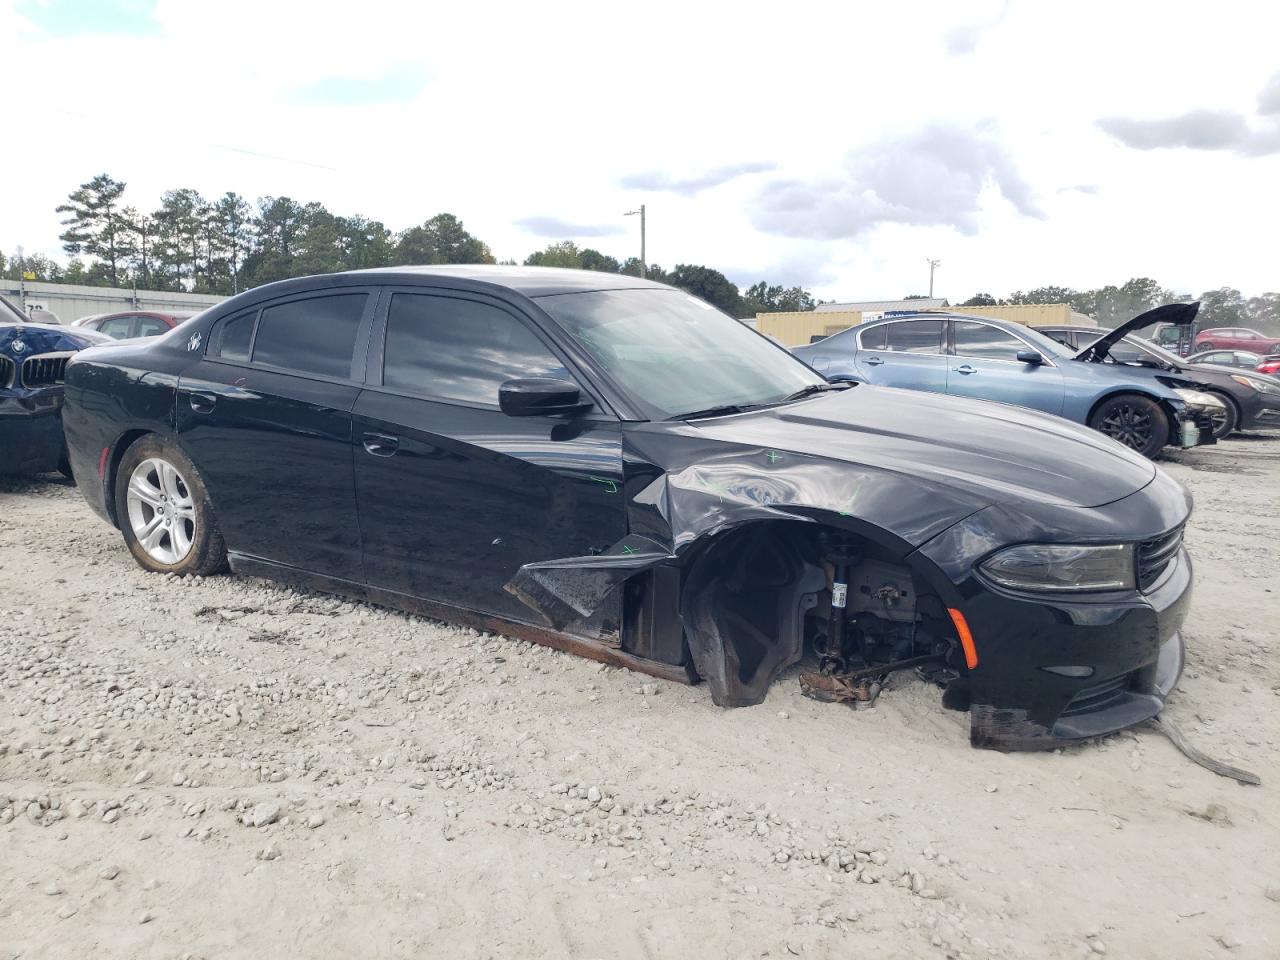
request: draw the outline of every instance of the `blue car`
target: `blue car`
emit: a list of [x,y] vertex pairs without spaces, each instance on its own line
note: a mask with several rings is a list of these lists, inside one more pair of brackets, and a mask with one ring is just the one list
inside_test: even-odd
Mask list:
[[[1089,426],[1152,458],[1168,443],[1184,447],[1214,440],[1207,409],[1199,405],[1194,383],[1174,377],[1156,379],[1121,365],[1090,363],[1076,359],[1076,351],[1023,325],[978,316],[932,312],[900,315],[862,323],[812,344],[793,348],[793,353],[830,380],[845,380],[1003,402],[1033,408]],[[1137,318],[1117,330],[1122,331],[1144,318]]]

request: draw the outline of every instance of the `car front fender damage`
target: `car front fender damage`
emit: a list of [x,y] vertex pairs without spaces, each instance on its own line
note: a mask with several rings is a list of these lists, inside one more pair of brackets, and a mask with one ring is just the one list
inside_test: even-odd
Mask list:
[[[653,475],[629,496],[629,526],[633,532],[599,554],[546,560],[523,565],[505,587],[558,631],[591,617],[625,582],[627,601],[672,579],[655,576],[664,568],[678,570],[677,586],[662,595],[661,602],[677,609],[681,643],[666,642],[665,649],[684,647],[698,677],[706,681],[717,706],[742,706],[760,703],[777,674],[803,657],[807,617],[829,594],[832,572],[822,558],[819,541],[829,533],[902,564],[903,580],[912,579],[906,568],[913,541],[867,518],[867,514],[884,516],[890,504],[872,474],[851,477],[850,468],[807,457],[774,468],[766,450],[753,450],[731,457],[704,458],[680,470]],[[904,498],[901,488],[895,504],[904,517],[911,517],[913,540],[943,529],[964,515],[940,510],[937,500],[922,510],[918,491]],[[624,626],[622,648],[645,655],[663,644],[629,636]],[[650,626],[652,619],[624,616],[623,623]]]

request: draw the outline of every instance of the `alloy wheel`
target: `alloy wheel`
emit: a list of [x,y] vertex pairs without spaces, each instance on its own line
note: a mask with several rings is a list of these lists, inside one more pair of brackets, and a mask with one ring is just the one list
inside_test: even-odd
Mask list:
[[189,486],[177,468],[162,458],[150,458],[140,462],[130,477],[126,493],[129,521],[134,536],[150,558],[161,564],[173,565],[182,561],[190,551],[194,540],[196,519],[194,502]]
[[1152,418],[1148,412],[1128,404],[1122,404],[1112,409],[1100,422],[1100,431],[1136,451],[1144,451],[1151,441],[1153,430]]

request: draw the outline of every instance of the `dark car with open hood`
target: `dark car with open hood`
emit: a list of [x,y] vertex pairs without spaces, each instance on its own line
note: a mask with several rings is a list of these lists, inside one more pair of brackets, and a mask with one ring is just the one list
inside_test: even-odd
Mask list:
[[684,683],[704,681],[717,705],[757,705],[782,670],[799,662],[801,688],[820,699],[866,704],[895,670],[914,669],[943,689],[943,704],[970,712],[973,744],[1004,749],[1040,749],[1126,727],[1156,715],[1183,668],[1182,626],[1193,576],[1182,538],[1191,497],[1148,459],[1085,427],[1008,405],[879,387],[830,383],[776,344],[685,292],[638,278],[583,271],[506,267],[419,267],[345,273],[273,283],[230,299],[164,336],[82,352],[68,366],[66,426],[73,469],[88,504],[116,528],[141,566],[160,573],[209,574],[224,569],[364,599],[540,643]]
[[99,333],[56,325],[31,322],[23,312],[4,298],[0,298],[0,474],[33,474],[61,470],[69,476],[61,420],[64,372],[68,358],[85,347],[105,342],[109,339]]

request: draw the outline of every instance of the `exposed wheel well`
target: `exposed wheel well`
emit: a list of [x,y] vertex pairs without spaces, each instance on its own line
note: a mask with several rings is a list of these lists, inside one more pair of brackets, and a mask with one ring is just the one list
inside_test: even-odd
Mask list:
[[[879,530],[883,536],[867,536],[825,524],[800,521],[774,520],[748,523],[714,536],[687,568],[682,587],[681,614],[696,673],[709,684],[713,700],[720,706],[744,706],[761,702],[777,674],[803,657],[806,638],[813,631],[814,617],[829,618],[832,606],[833,555],[857,558],[851,562],[870,565],[877,573],[887,571],[907,588],[902,595],[912,606],[909,622],[914,625],[916,596],[938,598],[938,593],[911,567],[905,550],[888,545],[898,538]],[[945,603],[925,604],[927,617],[946,620]],[[844,616],[842,600],[839,615]]]

